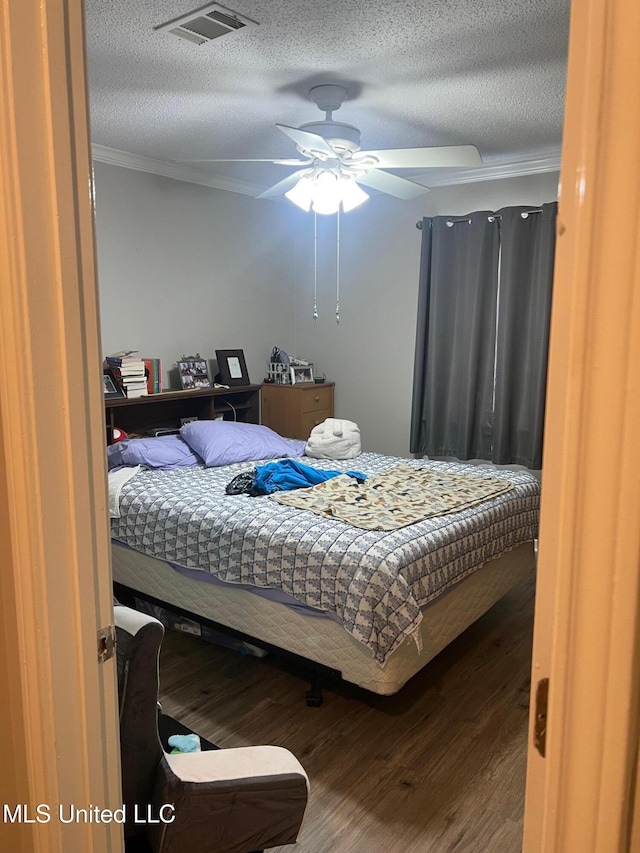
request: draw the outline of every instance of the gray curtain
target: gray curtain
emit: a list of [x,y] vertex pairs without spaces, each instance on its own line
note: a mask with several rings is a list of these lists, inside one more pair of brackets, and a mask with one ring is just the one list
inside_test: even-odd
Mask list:
[[500,210],[501,265],[498,304],[498,320],[492,454],[489,458],[498,464],[518,463],[533,469],[541,468],[549,331],[556,227],[557,205],[556,201],[534,209],[538,212],[525,215],[532,207],[511,207]]
[[411,453],[435,456],[453,456],[460,459],[491,458],[494,364],[499,244],[498,224],[490,211],[479,211],[464,217],[423,218],[416,345],[410,443]]

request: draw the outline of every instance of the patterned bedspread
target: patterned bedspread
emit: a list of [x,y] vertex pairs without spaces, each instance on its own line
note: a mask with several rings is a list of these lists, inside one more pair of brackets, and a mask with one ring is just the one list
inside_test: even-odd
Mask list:
[[[488,561],[537,536],[540,483],[528,473],[424,460],[402,460],[411,467],[502,478],[511,484],[510,490],[475,506],[389,531],[363,530],[347,523],[281,504],[264,497],[225,494],[225,485],[254,462],[209,469],[199,466],[162,471],[144,469],[121,487],[120,517],[111,519],[112,537],[151,556],[184,566],[210,572],[225,582],[281,589],[309,606],[337,614],[347,631],[368,648],[381,664],[407,636],[416,636],[422,617],[420,608]],[[347,471],[355,467],[370,475],[390,470],[400,459],[363,452],[356,460],[343,461],[306,459],[305,463],[323,469]]]

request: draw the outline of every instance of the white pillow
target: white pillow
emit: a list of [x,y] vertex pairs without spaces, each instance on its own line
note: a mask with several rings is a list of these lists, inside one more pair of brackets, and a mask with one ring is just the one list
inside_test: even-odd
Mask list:
[[306,446],[305,455],[314,458],[337,459],[352,459],[361,453],[361,446],[360,431],[357,424],[348,420],[327,418],[324,422],[313,428]]

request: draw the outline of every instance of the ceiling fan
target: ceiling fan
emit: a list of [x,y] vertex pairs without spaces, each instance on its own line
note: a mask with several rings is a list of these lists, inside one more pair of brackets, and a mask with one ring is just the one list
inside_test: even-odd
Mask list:
[[468,145],[370,150],[360,150],[360,130],[352,125],[333,120],[333,114],[344,102],[348,94],[346,87],[336,84],[322,84],[312,88],[309,93],[311,100],[326,114],[323,120],[307,123],[297,128],[276,123],[276,127],[293,140],[302,159],[192,160],[188,162],[269,162],[279,165],[301,167],[256,197],[261,198],[272,198],[283,194],[305,211],[312,209],[317,213],[336,213],[341,207],[346,213],[370,197],[360,185],[406,200],[415,198],[428,191],[427,187],[385,171],[385,169],[408,169],[419,170],[440,167],[476,167],[483,164],[476,146]]

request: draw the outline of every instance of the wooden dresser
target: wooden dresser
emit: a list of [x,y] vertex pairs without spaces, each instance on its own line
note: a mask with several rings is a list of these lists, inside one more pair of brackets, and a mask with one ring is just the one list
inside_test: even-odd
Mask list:
[[327,418],[334,416],[334,382],[282,385],[265,383],[262,387],[262,423],[285,437],[306,440],[314,426],[318,425]]

